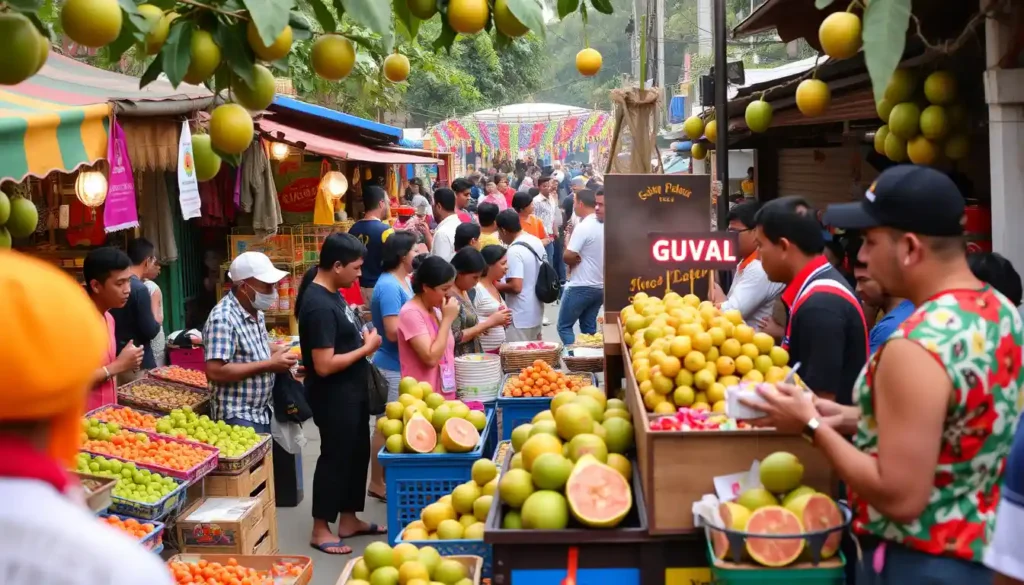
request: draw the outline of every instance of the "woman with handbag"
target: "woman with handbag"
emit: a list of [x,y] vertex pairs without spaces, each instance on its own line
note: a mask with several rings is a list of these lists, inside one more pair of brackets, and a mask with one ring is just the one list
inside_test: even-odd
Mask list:
[[[314,422],[321,434],[321,452],[317,462],[313,480],[312,513],[314,520],[310,544],[314,548],[328,554],[349,554],[353,550],[343,542],[345,538],[366,534],[386,534],[387,529],[361,520],[355,515],[364,509],[366,479],[370,453],[369,421],[372,406],[380,407],[379,401],[372,400],[368,390],[374,383],[373,367],[368,358],[381,346],[381,336],[372,328],[364,330],[360,317],[338,292],[358,281],[366,249],[358,240],[350,234],[336,233],[327,237],[322,246],[316,276],[310,281],[304,280],[296,299],[301,347],[307,373],[306,382]],[[338,522],[337,535],[331,532],[330,523]]]
[[434,391],[440,393],[448,400],[456,399],[454,352],[455,343],[451,328],[459,312],[459,302],[449,296],[456,276],[456,269],[441,257],[430,256],[423,260],[413,275],[412,284],[414,297],[403,306],[399,314],[398,343],[402,374],[430,384]]

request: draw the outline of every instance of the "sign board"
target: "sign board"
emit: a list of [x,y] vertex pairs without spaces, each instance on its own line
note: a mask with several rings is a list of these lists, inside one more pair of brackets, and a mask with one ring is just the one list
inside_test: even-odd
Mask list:
[[605,183],[605,306],[607,311],[617,311],[631,302],[631,297],[640,292],[662,297],[671,290],[681,294],[695,294],[703,299],[707,298],[715,269],[736,267],[736,238],[724,232],[710,232],[711,200],[711,177],[707,175],[642,175],[608,174]]

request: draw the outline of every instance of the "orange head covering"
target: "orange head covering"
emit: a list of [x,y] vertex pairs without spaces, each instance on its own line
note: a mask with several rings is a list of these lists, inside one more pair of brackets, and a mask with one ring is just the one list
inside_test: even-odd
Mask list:
[[42,421],[50,423],[48,453],[62,464],[71,465],[78,448],[83,414],[90,383],[95,371],[102,366],[109,340],[104,320],[81,286],[55,266],[13,251],[0,250],[0,320],[4,330],[0,337],[0,369],[4,385],[0,392],[0,423]]

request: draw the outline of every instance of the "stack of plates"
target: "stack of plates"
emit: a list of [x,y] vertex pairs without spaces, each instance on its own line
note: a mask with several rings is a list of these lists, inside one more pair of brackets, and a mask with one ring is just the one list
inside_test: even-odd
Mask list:
[[499,355],[485,354],[469,354],[455,358],[455,367],[457,394],[459,400],[466,401],[490,402],[496,400],[499,394],[502,375],[501,361]]

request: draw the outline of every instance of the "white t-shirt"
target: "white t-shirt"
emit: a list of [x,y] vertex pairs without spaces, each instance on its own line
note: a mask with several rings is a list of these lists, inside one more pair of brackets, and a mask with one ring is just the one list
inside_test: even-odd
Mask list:
[[567,249],[580,255],[581,262],[572,268],[567,287],[592,287],[603,288],[604,258],[604,224],[598,221],[595,214],[591,213],[580,221],[573,230]]
[[751,326],[757,328],[759,320],[772,316],[774,304],[785,288],[786,284],[770,282],[763,268],[760,260],[755,259],[742,269],[738,269],[728,294],[727,299],[722,305],[721,311],[736,309],[740,311],[745,322]]
[[158,555],[148,551],[127,535],[101,523],[90,511],[76,504],[45,483],[37,480],[2,478],[0,482],[0,574],[3,585],[138,585],[173,585],[173,579]]
[[[474,306],[480,320],[482,321],[488,318],[502,307],[503,301],[499,298],[495,298],[482,283],[478,283],[475,288],[475,293]],[[489,329],[480,336],[481,346],[484,352],[492,351],[498,349],[506,339],[504,326],[497,326]]]
[[[546,258],[544,247],[540,239],[523,231],[508,248],[507,259],[507,268],[506,280],[518,278],[522,280],[522,289],[520,294],[506,293],[506,302],[512,314],[512,326],[518,329],[526,329],[542,325],[543,313],[543,305],[536,295],[535,291],[540,269],[540,263],[536,257]],[[537,257],[524,247],[521,243],[531,247],[536,253]]]
[[447,217],[438,224],[436,228],[432,245],[431,254],[442,258],[447,261],[451,261],[455,254],[454,243],[455,232],[461,221],[456,213]]

